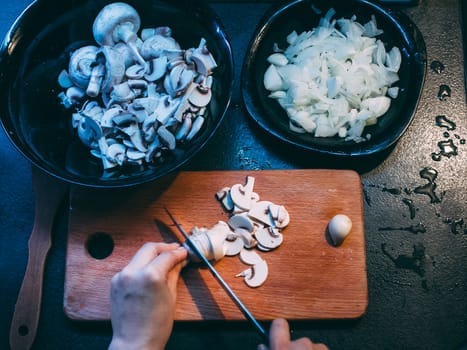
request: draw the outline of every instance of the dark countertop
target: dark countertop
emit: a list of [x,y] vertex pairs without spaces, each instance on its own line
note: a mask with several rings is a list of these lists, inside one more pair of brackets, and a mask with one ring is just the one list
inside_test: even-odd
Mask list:
[[[357,321],[292,322],[293,337],[306,336],[326,343],[332,349],[460,349],[467,340],[467,179],[467,121],[460,2],[453,0],[422,0],[421,4],[404,10],[421,30],[427,44],[428,68],[425,84],[418,110],[412,124],[396,146],[378,159],[354,160],[333,165],[327,160],[313,157],[266,138],[262,131],[257,129],[243,110],[238,79],[246,46],[260,17],[270,4],[263,2],[217,2],[212,5],[221,18],[231,39],[236,62],[236,77],[231,106],[222,126],[204,150],[184,167],[191,170],[313,168],[334,167],[355,169],[361,172],[365,196],[365,226],[369,303],[367,313]],[[8,337],[11,319],[27,261],[29,237],[33,220],[33,198],[29,164],[8,141],[4,132],[0,132],[0,272],[1,282],[0,349],[8,349]],[[102,349],[107,347],[111,336],[109,323],[78,323],[68,320],[63,311],[64,274],[67,220],[64,208],[57,219],[53,245],[46,264],[41,318],[34,349]],[[199,323],[177,323],[167,349],[255,349],[260,339],[247,323]],[[0,36],[4,35],[16,17],[29,4],[28,0],[2,1],[0,15]],[[432,203],[428,195],[417,193],[415,189],[430,183],[420,175],[424,169],[433,169],[437,173],[435,193],[439,200]],[[432,160],[432,153],[439,152],[438,142],[453,140],[458,155],[444,156],[438,161]],[[436,125],[434,118],[442,114],[456,124],[456,130],[449,131]],[[451,96],[442,101],[436,97],[441,84],[448,84],[452,90]],[[445,69],[440,75],[428,67],[435,59],[444,63]]]

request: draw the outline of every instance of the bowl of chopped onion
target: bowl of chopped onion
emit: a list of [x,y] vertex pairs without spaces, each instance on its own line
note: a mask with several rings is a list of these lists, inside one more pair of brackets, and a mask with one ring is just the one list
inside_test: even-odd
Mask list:
[[61,1],[53,0],[35,0],[20,15],[5,36],[0,51],[0,113],[2,125],[10,139],[20,152],[35,165],[55,177],[74,184],[92,187],[126,187],[155,180],[178,169],[203,148],[221,124],[230,102],[233,77],[233,57],[230,43],[219,17],[207,3],[182,0],[130,0],[126,1],[92,0]]
[[270,134],[297,147],[327,155],[348,156],[371,155],[382,151],[395,144],[410,124],[414,116],[424,83],[426,68],[426,51],[423,37],[415,25],[406,15],[398,11],[389,10],[368,1],[356,0],[351,1],[295,0],[273,5],[260,21],[248,48],[242,71],[242,95],[246,109],[256,123]]

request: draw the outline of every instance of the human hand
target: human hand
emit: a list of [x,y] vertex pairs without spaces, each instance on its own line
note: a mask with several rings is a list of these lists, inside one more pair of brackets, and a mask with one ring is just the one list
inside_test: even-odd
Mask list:
[[292,341],[291,339],[289,326],[288,322],[284,319],[275,319],[272,323],[270,328],[269,339],[269,348],[263,344],[258,345],[258,350],[328,350],[327,346],[323,344],[316,344],[312,342],[309,338],[302,338]]
[[172,331],[175,311],[177,282],[182,268],[186,260],[187,250],[178,244],[154,243],[145,243],[137,252],[128,264],[111,279],[110,302],[111,321],[113,330],[113,336],[109,349],[114,350],[123,349],[127,350],[136,349],[164,349]]

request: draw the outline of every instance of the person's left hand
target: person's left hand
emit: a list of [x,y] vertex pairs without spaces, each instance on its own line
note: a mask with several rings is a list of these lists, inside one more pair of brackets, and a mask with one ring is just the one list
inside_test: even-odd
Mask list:
[[172,331],[175,311],[177,283],[181,269],[187,257],[187,250],[178,244],[154,243],[145,243],[134,256],[126,267],[111,279],[110,301],[111,319],[113,331],[113,336],[109,349],[164,349]]

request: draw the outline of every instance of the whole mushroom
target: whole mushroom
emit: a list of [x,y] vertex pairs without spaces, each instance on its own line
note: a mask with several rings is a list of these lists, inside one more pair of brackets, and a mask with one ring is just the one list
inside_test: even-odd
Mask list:
[[108,5],[103,8],[96,17],[93,26],[93,34],[96,42],[103,46],[107,45],[112,46],[120,42],[124,42],[129,46],[136,61],[144,67],[146,63],[139,52],[136,43],[138,39],[137,34],[141,24],[141,22],[138,12],[131,6],[122,2],[116,2]]

